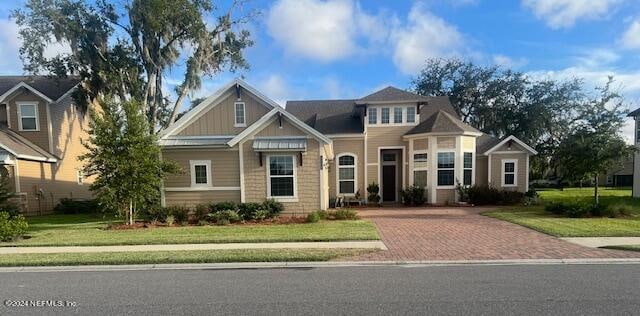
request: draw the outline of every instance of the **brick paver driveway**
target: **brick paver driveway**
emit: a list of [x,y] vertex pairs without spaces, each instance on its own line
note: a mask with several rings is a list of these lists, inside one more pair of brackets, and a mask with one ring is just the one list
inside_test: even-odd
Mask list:
[[558,259],[581,258],[611,258],[640,257],[640,253],[588,248],[570,243],[515,224],[479,215],[485,208],[385,208],[359,211],[360,216],[372,220],[376,225],[380,235],[389,250],[348,259],[353,260],[480,260],[507,259]]

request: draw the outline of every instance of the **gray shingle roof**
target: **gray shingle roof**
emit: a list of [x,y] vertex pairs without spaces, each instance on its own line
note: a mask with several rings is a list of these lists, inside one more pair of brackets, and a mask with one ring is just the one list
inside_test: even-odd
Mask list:
[[0,147],[1,147],[22,159],[49,161],[54,162],[57,158],[53,155],[45,150],[34,144],[25,138],[10,130],[5,128],[0,128]]
[[363,103],[370,102],[393,101],[428,101],[428,97],[416,94],[403,90],[393,87],[389,86],[385,88],[368,95],[358,100],[358,101]]
[[56,78],[44,76],[0,76],[0,95],[1,95],[8,91],[21,82],[26,83],[51,99],[55,101],[80,82],[79,78],[75,77],[60,78]]
[[445,133],[474,132],[479,133],[479,131],[471,126],[463,122],[456,117],[443,110],[440,110],[432,115],[412,129],[408,131],[405,135],[419,134],[424,133]]
[[637,109],[633,111],[628,114],[629,117],[635,117],[640,116],[640,108]]
[[285,109],[292,114],[313,128],[324,134],[361,133],[365,130],[357,111],[361,111],[355,108],[355,100],[350,100],[320,100],[298,101],[287,101]]
[[482,154],[486,152],[488,150],[500,143],[504,138],[497,138],[487,134],[483,134],[483,135],[477,138],[476,141],[476,151],[478,154]]

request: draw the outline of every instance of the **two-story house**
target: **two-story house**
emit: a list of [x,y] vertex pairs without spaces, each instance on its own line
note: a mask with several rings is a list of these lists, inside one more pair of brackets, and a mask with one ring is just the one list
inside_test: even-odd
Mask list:
[[178,162],[186,172],[165,179],[162,202],[166,205],[193,205],[221,201],[260,202],[269,197],[284,202],[287,213],[303,213],[327,208],[330,197],[367,196],[367,185],[378,182],[383,202],[399,202],[401,190],[411,185],[425,187],[428,201],[431,205],[457,202],[456,185],[488,185],[509,190],[528,191],[529,158],[537,152],[513,136],[497,139],[489,136],[462,122],[446,97],[423,97],[391,86],[359,99],[337,100],[288,101],[285,109],[243,81],[233,80],[166,129],[160,139],[163,157]]
[[81,170],[82,163],[77,158],[85,151],[79,139],[86,138],[86,122],[83,111],[78,110],[73,102],[72,94],[79,81],[75,78],[66,78],[62,79],[36,76],[0,76],[0,164],[8,173],[11,179],[11,183],[25,214],[29,215],[48,213],[63,198],[86,199],[91,197],[88,184]]

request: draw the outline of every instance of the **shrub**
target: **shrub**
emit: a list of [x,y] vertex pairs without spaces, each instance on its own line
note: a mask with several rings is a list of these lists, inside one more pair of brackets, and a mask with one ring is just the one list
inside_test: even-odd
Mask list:
[[511,205],[520,204],[523,202],[525,195],[524,193],[518,191],[514,191],[502,190],[504,191],[500,191],[500,198],[498,202],[498,204],[507,205]]
[[142,210],[137,214],[140,218],[148,222],[158,221],[162,222],[166,222],[169,215],[169,208],[163,207],[150,207]]
[[237,206],[235,202],[229,201],[224,201],[226,202],[221,202],[210,205],[210,212],[214,212],[226,210],[236,210]]
[[634,207],[630,205],[624,204],[613,204],[608,206],[603,210],[601,215],[613,218],[618,217],[623,217],[632,215],[634,211]]
[[167,213],[172,216],[177,223],[183,223],[187,221],[188,219],[189,208],[188,208],[184,206],[170,206],[172,207],[168,207],[168,211]]
[[367,186],[368,197],[368,201],[371,203],[378,204],[380,200],[379,191],[379,185],[374,182]]
[[284,205],[274,199],[268,199],[263,202],[262,207],[264,209],[268,211],[269,211],[271,217],[275,217],[282,213],[284,210]]
[[239,215],[237,211],[233,210],[221,210],[223,211],[219,211],[209,214],[210,219],[213,221],[217,224],[224,225],[241,221],[242,217]]
[[558,215],[562,215],[564,212],[565,207],[563,203],[559,202],[550,202],[545,204],[545,211]]
[[175,222],[175,217],[173,215],[169,215],[167,216],[165,221],[168,226],[173,226]]
[[22,215],[18,215],[12,218],[9,213],[5,212],[0,212],[0,242],[12,241],[19,237],[23,235],[27,232],[28,226],[27,222]]
[[359,218],[356,212],[352,210],[348,209],[339,209],[341,210],[336,210],[333,214],[336,220],[354,220],[359,219]]
[[320,214],[319,216],[318,212],[312,212],[308,214],[306,218],[306,222],[311,223],[315,223],[320,221],[321,219]]
[[406,189],[401,191],[401,195],[403,203],[408,206],[417,206],[421,205],[425,203],[424,188],[417,186],[413,185]]
[[593,204],[589,203],[570,201],[572,202],[552,202],[545,205],[545,211],[558,215],[563,215],[569,217],[575,218],[579,217],[583,217],[589,214],[597,213],[597,209],[595,208]]
[[197,204],[195,208],[194,215],[197,221],[204,221],[208,218],[209,210],[209,205],[203,204]]
[[5,204],[1,204],[0,207],[0,212],[4,212],[9,214],[9,218],[11,219],[16,218],[21,214],[21,210],[18,204],[11,202],[6,202]]
[[522,203],[524,199],[525,194],[521,192],[516,191],[500,190],[494,187],[473,185],[475,186],[467,187],[468,201],[475,205],[510,205]]
[[324,220],[328,218],[328,212],[324,210],[319,210],[315,212],[319,215],[319,216],[321,220]]
[[264,220],[271,217],[271,213],[267,210],[263,209],[258,209],[260,210],[256,210],[252,215],[252,219],[260,221]]
[[62,198],[59,202],[54,208],[54,212],[60,214],[84,214],[95,213],[98,209],[98,205],[96,201],[92,200],[75,200],[68,198]]
[[[263,205],[261,203],[249,202],[248,203],[244,203],[238,204],[237,209],[237,213],[244,219],[249,219],[253,218],[254,215],[257,210],[263,209]],[[229,210],[236,210],[234,209],[226,209]]]
[[199,226],[206,226],[210,223],[208,221],[204,220],[199,220],[197,224]]

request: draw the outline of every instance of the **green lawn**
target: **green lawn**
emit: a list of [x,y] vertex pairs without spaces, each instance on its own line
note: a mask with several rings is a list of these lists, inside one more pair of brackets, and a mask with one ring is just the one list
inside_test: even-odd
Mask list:
[[149,228],[126,230],[107,230],[108,221],[95,216],[85,215],[51,215],[29,218],[29,230],[27,234],[28,238],[9,243],[0,243],[0,246],[85,246],[110,245],[165,244],[200,243],[263,242],[331,241],[358,240],[375,240],[380,239],[373,223],[364,220],[348,221],[322,221],[317,223],[297,224],[206,226],[194,226]]
[[[631,189],[609,189],[600,189],[602,203],[607,205],[617,203],[622,203],[637,206],[637,215],[624,218],[566,218],[545,212],[543,206],[520,206],[508,207],[500,210],[483,213],[485,215],[528,227],[541,232],[560,237],[635,237],[640,236],[640,199],[631,199]],[[563,191],[555,190],[543,190],[539,192],[542,202],[579,200],[592,201],[593,188],[571,188]]]
[[215,263],[238,262],[278,262],[327,261],[341,257],[361,255],[376,250],[362,249],[246,249],[244,250],[187,251],[132,252],[88,253],[42,254],[26,254],[4,255],[0,256],[0,266],[51,266],[74,265],[107,265],[185,263]]

